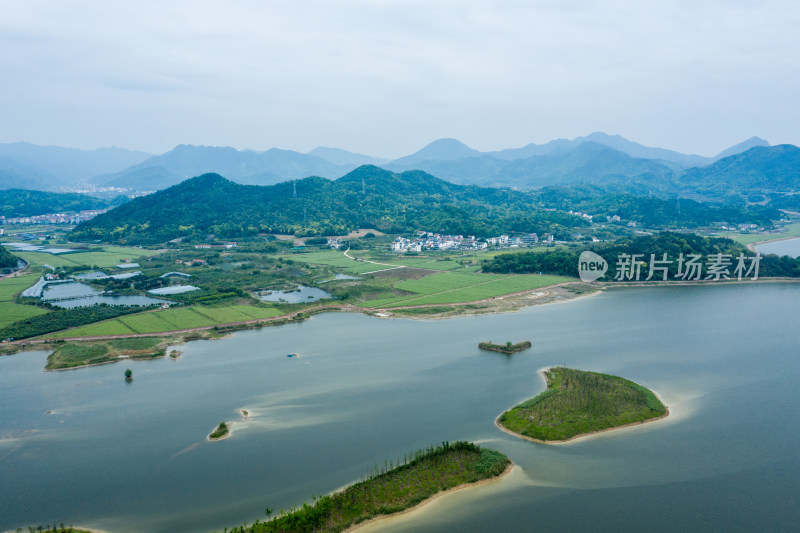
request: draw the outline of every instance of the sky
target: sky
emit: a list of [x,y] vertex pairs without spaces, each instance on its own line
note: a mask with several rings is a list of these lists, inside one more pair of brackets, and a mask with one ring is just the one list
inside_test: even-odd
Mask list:
[[531,1],[344,0],[308,1],[80,1],[0,0],[0,142],[24,141],[88,149],[112,145],[160,154],[179,144],[211,145],[260,150],[276,147],[306,152],[317,146],[332,146],[377,156],[395,157],[411,153],[437,138],[454,137],[480,151],[500,149],[605,131],[647,145],[710,156],[755,134],[774,144],[800,144],[800,3],[793,0]]

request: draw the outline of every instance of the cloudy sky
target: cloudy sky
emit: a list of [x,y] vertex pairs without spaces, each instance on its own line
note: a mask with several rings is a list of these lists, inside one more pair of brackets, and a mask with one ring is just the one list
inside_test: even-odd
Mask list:
[[454,137],[481,151],[606,131],[649,145],[710,156],[755,134],[775,143],[800,144],[800,3],[793,0],[531,1],[344,0],[310,1],[73,1],[0,0],[0,142],[22,141],[85,148],[115,145],[159,154],[178,144],[224,145],[261,150],[274,147],[306,151],[320,145],[391,157],[407,154],[437,138]]

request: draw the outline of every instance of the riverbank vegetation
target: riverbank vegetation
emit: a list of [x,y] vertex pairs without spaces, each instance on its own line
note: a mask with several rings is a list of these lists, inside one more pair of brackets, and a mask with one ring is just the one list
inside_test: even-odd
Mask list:
[[519,343],[513,344],[509,341],[505,344],[495,344],[491,342],[482,342],[478,344],[478,348],[484,350],[498,352],[506,354],[512,354],[526,349],[531,347],[531,341],[524,341]]
[[543,372],[547,381],[547,390],[503,413],[498,419],[498,424],[511,432],[542,441],[563,441],[577,436],[634,423],[638,423],[667,415],[667,409],[652,391],[633,382],[617,376],[560,367],[554,367]]
[[[60,370],[97,364],[115,362],[123,358],[138,359],[150,359],[165,356],[167,346],[184,342],[184,337],[176,336],[166,337],[146,337],[126,338],[92,341],[72,341],[68,343],[57,341],[53,344],[56,348],[48,357],[45,370]],[[195,337],[200,339],[200,334]]]
[[453,443],[445,442],[441,445],[412,453],[394,463],[388,461],[382,468],[376,465],[372,473],[365,479],[338,492],[316,499],[313,505],[305,504],[301,507],[284,512],[270,521],[235,527],[228,530],[232,533],[305,532],[338,532],[369,519],[399,512],[414,506],[443,491],[501,475],[511,463],[507,457],[502,453],[467,442],[460,441]]

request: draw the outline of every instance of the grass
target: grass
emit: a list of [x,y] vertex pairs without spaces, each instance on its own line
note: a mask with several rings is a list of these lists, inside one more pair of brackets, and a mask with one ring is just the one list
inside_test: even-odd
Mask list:
[[349,273],[360,274],[390,268],[391,267],[349,259],[340,251],[322,251],[318,252],[309,252],[294,254],[290,256],[291,259],[298,262],[336,267],[347,270]]
[[39,278],[39,274],[28,274],[24,275],[6,278],[0,281],[0,329],[20,320],[25,320],[30,318],[48,313],[49,311],[45,309],[31,305],[16,304],[16,296],[24,290],[33,285]]
[[[150,257],[160,252],[138,248],[114,247],[102,247],[83,252],[72,253],[56,255],[43,252],[15,252],[15,254],[28,262],[34,267],[41,266],[45,264],[55,267],[64,267],[87,266],[110,267],[121,263],[125,259],[135,262],[144,257]],[[62,247],[57,245],[53,247]]]
[[149,337],[147,338],[130,338],[99,341],[71,342],[59,345],[48,357],[45,368],[51,370],[75,368],[93,364],[116,362],[122,356],[134,359],[149,359],[157,357],[163,357],[166,353],[166,347],[183,341],[184,339],[176,337]]
[[543,393],[516,406],[499,417],[498,423],[509,431],[542,441],[562,441],[585,434],[639,422],[666,415],[666,408],[649,389],[621,377],[560,367],[555,367],[545,372],[548,387]]
[[110,335],[127,335],[137,333],[118,320],[120,319],[111,319],[71,329],[61,331],[45,336],[47,338],[86,337]]
[[382,467],[376,466],[369,477],[340,491],[317,499],[313,505],[304,504],[267,522],[235,527],[228,531],[232,533],[303,532],[338,532],[375,517],[393,514],[414,506],[442,491],[463,485],[498,476],[505,471],[510,462],[506,456],[494,450],[483,448],[468,442],[455,442],[411,453],[395,466],[388,462]]
[[109,361],[108,348],[105,344],[64,344],[58,348],[48,356],[46,369],[61,369],[103,363]]
[[573,280],[565,277],[541,275],[513,275],[479,274],[452,272],[442,272],[414,280],[407,280],[395,283],[394,288],[410,294],[395,295],[389,294],[385,297],[366,301],[360,305],[367,307],[389,307],[405,305],[449,304],[476,301],[534,289]]

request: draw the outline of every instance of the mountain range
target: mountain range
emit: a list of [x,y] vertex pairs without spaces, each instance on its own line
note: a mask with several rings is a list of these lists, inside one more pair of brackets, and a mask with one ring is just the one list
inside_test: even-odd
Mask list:
[[390,171],[422,170],[454,183],[529,189],[545,186],[585,183],[646,182],[652,186],[667,189],[690,183],[679,176],[709,176],[698,169],[708,169],[723,159],[744,153],[753,148],[769,148],[768,142],[755,136],[710,158],[641,145],[619,136],[597,132],[570,140],[560,139],[541,145],[529,144],[525,147],[486,152],[477,151],[454,139],[440,139],[407,156],[390,160],[328,147],[319,147],[308,153],[273,148],[262,152],[224,147],[181,145],[163,154],[153,155],[114,148],[87,151],[55,147],[41,147],[24,143],[0,144],[0,188],[56,189],[79,182],[88,182],[98,186],[127,188],[136,191],[151,191],[165,188],[197,175],[212,172],[221,174],[240,184],[268,185],[311,176],[335,179],[362,165],[377,165]]

